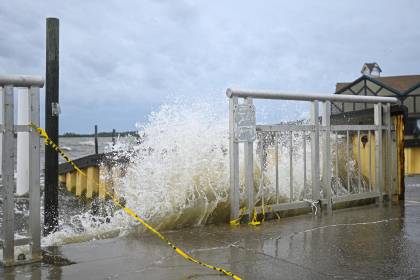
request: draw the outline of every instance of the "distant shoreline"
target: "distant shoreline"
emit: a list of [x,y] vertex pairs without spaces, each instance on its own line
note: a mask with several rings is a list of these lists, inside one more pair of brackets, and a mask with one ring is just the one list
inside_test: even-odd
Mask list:
[[[89,134],[82,134],[70,132],[66,132],[66,133],[59,135],[59,137],[69,137],[67,138],[76,137],[94,137],[94,135],[93,133]],[[121,136],[136,135],[137,133],[137,131],[125,131],[123,132],[115,132],[114,136]],[[98,132],[98,137],[112,137],[112,132]]]

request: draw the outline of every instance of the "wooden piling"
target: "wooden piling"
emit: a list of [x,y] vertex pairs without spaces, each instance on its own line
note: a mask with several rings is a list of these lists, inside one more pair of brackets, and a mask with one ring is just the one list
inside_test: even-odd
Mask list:
[[76,172],[68,172],[66,175],[66,187],[67,191],[71,192],[76,186]]
[[92,198],[93,196],[93,194],[98,193],[99,185],[99,167],[88,167],[87,170],[86,175],[87,173],[87,188],[86,197],[88,198]]
[[107,168],[99,168],[99,180],[98,193],[98,197],[101,199],[105,199],[107,191],[111,189],[110,186],[109,174],[106,172],[108,172]]
[[99,186],[98,195],[100,199],[105,199],[106,197],[106,183],[104,181],[100,181],[99,184]]
[[95,147],[95,154],[98,154],[98,127],[96,124],[95,127],[94,139]]
[[[46,132],[54,143],[59,144],[58,134],[59,130],[58,101],[59,103],[59,19],[55,18],[47,18],[46,23],[46,69],[45,112],[45,118]],[[54,232],[58,229],[58,155],[56,151],[51,148],[51,146],[45,146],[45,183],[44,206],[44,235]]]
[[115,132],[116,132],[114,128],[112,131],[112,144],[114,147],[115,143]]
[[87,179],[88,178],[84,175],[78,172],[77,171],[76,178],[76,196],[80,196],[85,193],[86,193]]
[[64,184],[66,183],[66,176],[64,175],[59,175],[59,183]]

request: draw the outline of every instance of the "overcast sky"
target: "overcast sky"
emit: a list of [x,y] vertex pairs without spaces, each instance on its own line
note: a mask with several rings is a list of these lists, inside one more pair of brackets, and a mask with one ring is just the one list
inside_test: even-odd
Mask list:
[[133,129],[136,122],[146,120],[148,113],[174,98],[192,100],[208,99],[224,100],[226,87],[332,93],[336,82],[353,80],[359,76],[363,62],[378,62],[386,75],[420,74],[420,30],[419,22],[420,0],[379,1],[282,1],[278,0],[262,1],[191,0],[185,1],[165,0],[119,1],[38,1],[2,0],[0,6],[0,74],[16,73],[45,75],[45,17],[56,17],[60,18],[60,78],[61,132],[71,131],[82,132],[91,131],[94,124],[98,124],[101,130],[118,130]]

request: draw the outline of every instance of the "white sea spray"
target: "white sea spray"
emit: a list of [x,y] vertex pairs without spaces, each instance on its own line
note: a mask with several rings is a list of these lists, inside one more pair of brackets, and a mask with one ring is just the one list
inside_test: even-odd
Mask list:
[[[196,226],[208,223],[229,221],[229,152],[228,113],[225,103],[198,102],[194,103],[182,102],[162,105],[158,110],[150,115],[147,122],[137,124],[138,135],[118,138],[115,145],[108,150],[114,152],[113,159],[118,163],[113,166],[103,179],[110,180],[116,196],[124,198],[127,206],[158,229],[171,229],[188,226]],[[255,202],[260,205],[263,197],[265,202],[274,202],[276,193],[275,148],[275,140],[278,144],[279,174],[278,188],[280,201],[288,201],[290,192],[290,137],[289,133],[266,134],[254,143],[254,185],[256,197]],[[60,231],[43,239],[43,244],[56,244],[66,242],[74,242],[122,234],[144,230],[137,221],[119,209],[113,208],[110,200],[102,209],[102,216],[90,210],[76,215],[62,225]],[[293,177],[292,183],[294,201],[310,197],[311,174],[310,167],[310,146],[309,133],[292,133]],[[245,205],[246,197],[243,177],[243,151],[241,146],[240,151],[240,187],[241,205]],[[304,146],[306,150],[306,186],[304,176]],[[262,154],[260,145],[265,145]],[[263,162],[263,171],[261,174],[261,162]]]

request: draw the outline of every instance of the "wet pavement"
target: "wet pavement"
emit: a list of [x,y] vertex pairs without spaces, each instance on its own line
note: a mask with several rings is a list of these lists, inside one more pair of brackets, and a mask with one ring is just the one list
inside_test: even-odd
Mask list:
[[[406,204],[381,206],[375,205],[338,210],[331,216],[314,217],[310,214],[266,222],[261,226],[255,227],[244,225],[233,227],[226,225],[216,225],[165,232],[166,236],[176,244],[201,260],[230,270],[245,279],[420,279],[420,184],[420,180],[407,179]],[[230,279],[216,272],[186,261],[160,240],[153,236],[147,234],[140,237],[132,236],[70,244],[52,249],[57,254],[75,263],[70,265],[64,262],[59,265],[42,264],[22,266],[5,270],[0,267],[0,279],[210,279]]]

